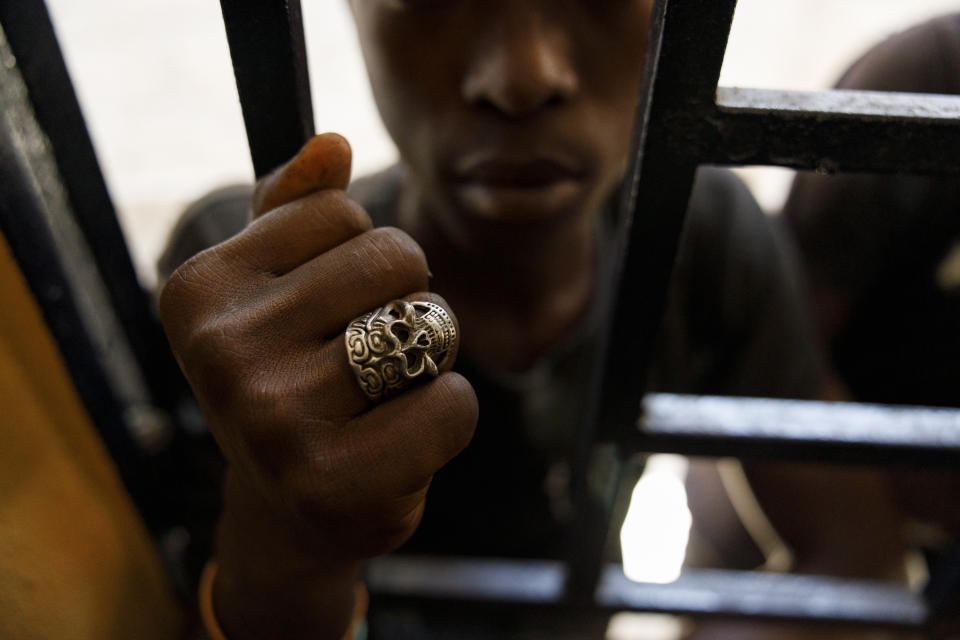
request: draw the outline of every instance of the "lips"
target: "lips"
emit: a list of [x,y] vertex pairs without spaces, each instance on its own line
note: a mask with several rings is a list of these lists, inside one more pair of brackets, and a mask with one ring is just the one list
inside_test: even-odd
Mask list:
[[583,191],[586,175],[574,159],[558,154],[537,154],[508,156],[491,154],[477,154],[464,158],[457,166],[451,177],[454,196],[460,206],[486,218],[522,220],[530,220],[550,217],[572,206]]
[[582,178],[582,172],[575,167],[572,162],[544,157],[533,157],[528,159],[516,159],[494,158],[463,163],[462,167],[458,173],[461,181],[483,183],[495,186],[522,188],[526,187],[533,188],[564,180],[574,180]]

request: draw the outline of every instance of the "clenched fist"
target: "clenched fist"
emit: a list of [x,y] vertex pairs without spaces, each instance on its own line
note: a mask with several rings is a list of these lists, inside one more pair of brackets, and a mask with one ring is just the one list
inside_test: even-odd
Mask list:
[[353,587],[363,559],[395,549],[411,535],[419,522],[431,476],[470,442],[477,417],[477,401],[467,380],[449,371],[455,352],[443,359],[440,376],[375,406],[361,390],[347,358],[343,335],[349,321],[394,299],[425,300],[447,307],[441,298],[426,292],[429,271],[424,254],[413,238],[395,228],[374,229],[365,211],[344,193],[350,170],[350,148],[342,137],[329,133],[312,139],[293,160],[260,182],[253,200],[254,220],[241,234],[192,258],[173,275],[160,296],[161,317],[173,350],[228,462],[224,510],[217,537],[218,576],[214,585],[214,607],[228,637],[339,637],[349,620]]

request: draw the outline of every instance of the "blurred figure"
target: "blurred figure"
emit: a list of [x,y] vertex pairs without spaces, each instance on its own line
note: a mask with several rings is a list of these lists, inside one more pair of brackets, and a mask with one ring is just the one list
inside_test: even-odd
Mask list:
[[[783,213],[799,244],[811,286],[816,323],[837,373],[855,401],[960,407],[960,177],[852,175],[823,176],[805,172],[797,176]],[[898,34],[870,50],[844,73],[836,87],[844,89],[960,94],[960,13],[937,18]],[[905,530],[912,544],[931,549],[941,549],[960,529],[960,476],[943,472],[897,472],[895,486],[909,519]]]

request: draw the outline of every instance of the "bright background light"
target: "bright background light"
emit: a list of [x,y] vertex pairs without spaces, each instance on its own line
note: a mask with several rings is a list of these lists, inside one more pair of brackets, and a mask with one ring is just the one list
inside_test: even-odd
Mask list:
[[662,454],[649,457],[643,474],[633,490],[630,505],[620,532],[624,574],[632,580],[645,582],[668,583],[678,579],[684,558],[692,520],[687,504],[684,483],[688,467],[687,460],[681,456]]
[[[171,224],[184,205],[217,184],[251,180],[251,169],[218,3],[189,0],[140,0],[124,3],[113,0],[47,0],[109,185],[116,203],[141,276],[148,285],[153,282],[153,265]],[[955,0],[741,0],[721,81],[729,85],[814,89],[831,86],[843,67],[871,43],[932,15],[960,8]],[[336,130],[350,138],[355,150],[355,174],[366,173],[393,162],[395,151],[378,119],[369,91],[346,0],[303,0],[317,130]],[[749,177],[764,205],[778,209],[789,172],[773,169]]]

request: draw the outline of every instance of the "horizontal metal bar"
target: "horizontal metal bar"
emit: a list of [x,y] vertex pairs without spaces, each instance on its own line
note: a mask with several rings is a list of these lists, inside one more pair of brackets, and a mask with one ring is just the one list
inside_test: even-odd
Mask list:
[[833,402],[663,394],[650,394],[644,399],[645,414],[631,444],[640,450],[700,455],[769,458],[934,466],[960,469],[960,410],[953,409]]
[[[761,617],[772,619],[796,619],[884,626],[911,627],[923,624],[928,616],[928,609],[921,596],[904,588],[875,582],[845,580],[815,576],[717,570],[688,570],[675,582],[668,584],[637,583],[626,578],[619,564],[604,565],[594,601],[587,608],[599,612],[638,611],[683,614],[696,616]],[[426,557],[394,555],[371,561],[366,577],[366,583],[372,595],[382,601],[394,599],[417,602],[424,606],[443,604],[512,604],[526,608],[539,606],[567,609],[572,605],[563,597],[564,565],[551,561]]]
[[567,572],[564,563],[557,561],[535,560],[482,559],[461,557],[407,556],[399,554],[376,559],[369,564],[365,578],[367,584],[372,593],[387,594],[431,599],[460,600],[525,604],[555,604],[562,600]]
[[795,619],[911,627],[921,625],[927,620],[928,610],[921,596],[905,588],[877,582],[844,580],[820,576],[715,570],[689,570],[670,584],[637,583],[629,580],[618,566],[608,566],[604,572],[598,589],[597,600],[600,607],[612,610],[635,610],[698,615],[748,616],[775,619]]
[[801,169],[813,169],[823,172],[888,172],[945,175],[960,173],[960,98],[942,95],[840,90],[811,92],[718,88],[716,107],[692,110],[687,116],[673,119],[671,139],[687,146],[687,152],[707,163],[740,165],[749,164],[778,165]]
[[[814,114],[829,117],[837,116],[864,119],[891,119],[903,121],[908,119],[941,121],[960,120],[960,96],[933,94],[859,90],[798,91],[718,87],[716,104],[725,112],[763,112],[780,109],[786,115],[791,113]],[[960,126],[960,122],[955,122],[954,126]]]

